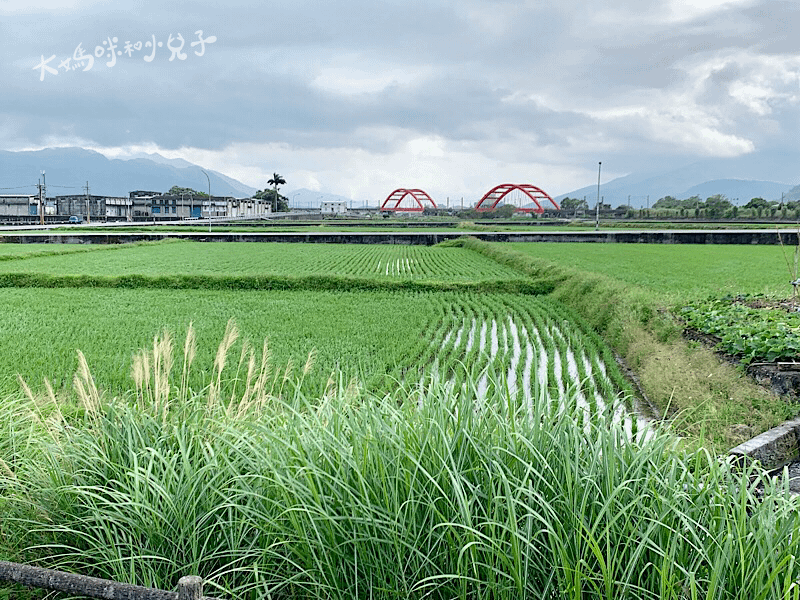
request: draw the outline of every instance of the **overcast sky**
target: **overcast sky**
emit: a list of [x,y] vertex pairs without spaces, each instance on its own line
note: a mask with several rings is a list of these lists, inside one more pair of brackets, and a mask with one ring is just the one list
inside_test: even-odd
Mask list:
[[0,0],[0,150],[18,150],[78,144],[113,157],[145,151],[187,160],[227,174],[261,190],[274,171],[287,179],[286,190],[304,187],[374,202],[398,187],[421,187],[436,199],[477,198],[498,183],[532,183],[555,195],[596,182],[598,161],[603,161],[603,181],[632,172],[682,164],[704,157],[723,157],[794,149],[800,137],[800,2],[768,0],[618,0],[605,2],[469,0],[328,0],[183,2],[55,0],[49,2]]

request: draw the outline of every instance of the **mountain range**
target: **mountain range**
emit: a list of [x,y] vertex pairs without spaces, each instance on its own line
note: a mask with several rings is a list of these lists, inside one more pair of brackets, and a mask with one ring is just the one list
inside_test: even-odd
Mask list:
[[84,194],[88,183],[89,194],[117,197],[127,197],[131,191],[138,190],[165,192],[174,186],[191,188],[200,191],[207,191],[210,182],[211,193],[216,196],[249,197],[257,190],[221,173],[206,168],[208,180],[200,167],[182,159],[168,159],[156,154],[140,155],[127,159],[110,159],[100,153],[83,148],[67,147],[18,152],[0,151],[0,194],[36,194],[38,181],[45,179],[47,196]]
[[[171,159],[156,153],[137,153],[122,159],[111,159],[96,151],[73,147],[61,147],[19,152],[0,151],[0,194],[36,194],[44,170],[47,196],[85,194],[88,181],[90,194],[116,197],[127,197],[131,191],[138,190],[165,192],[174,186],[190,188],[200,191],[207,191],[210,180],[211,192],[214,196],[250,197],[258,190],[222,173],[207,168],[208,181],[201,167],[181,158]],[[350,206],[358,208],[349,197],[301,188],[290,191],[281,190],[281,194],[289,199],[292,207],[318,209],[323,201],[345,201]]]
[[[765,152],[737,157],[705,159],[681,167],[640,173],[634,173],[605,182],[601,180],[600,193],[603,202],[615,207],[626,203],[636,208],[650,206],[660,198],[668,195],[681,199],[697,195],[703,200],[715,194],[723,194],[735,204],[743,205],[756,196],[769,200],[779,200],[783,197],[789,199],[791,195],[800,196],[800,153]],[[554,197],[558,202],[566,197],[585,198],[590,205],[594,205],[598,192],[597,183]]]

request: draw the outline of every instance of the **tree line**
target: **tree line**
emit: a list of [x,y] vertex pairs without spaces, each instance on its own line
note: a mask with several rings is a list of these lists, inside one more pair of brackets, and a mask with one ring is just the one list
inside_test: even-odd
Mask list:
[[[676,216],[685,217],[734,218],[744,215],[742,209],[752,217],[786,217],[800,218],[800,201],[768,201],[760,197],[753,198],[742,206],[737,206],[723,194],[715,194],[703,200],[700,196],[696,195],[683,199],[679,199],[669,195],[657,199],[650,208],[654,210],[663,210]],[[566,197],[560,202],[561,210],[568,214],[588,213],[592,209],[585,199]],[[617,211],[636,212],[631,206],[625,204],[618,206]],[[601,210],[608,210],[611,206],[601,204]]]

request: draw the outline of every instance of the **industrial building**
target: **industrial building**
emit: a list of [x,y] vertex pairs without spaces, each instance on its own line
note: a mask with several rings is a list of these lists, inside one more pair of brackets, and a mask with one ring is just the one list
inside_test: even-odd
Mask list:
[[38,209],[39,197],[32,195],[0,195],[0,217],[21,217],[33,215],[37,215]]
[[[270,200],[251,198],[237,199],[228,197],[187,194],[170,195],[152,191],[137,190],[130,192],[128,197],[115,197],[85,194],[61,195],[43,200],[43,210],[47,222],[65,222],[71,217],[77,217],[82,221],[107,221],[178,220],[211,218],[255,218],[272,214],[272,206]],[[40,197],[35,195],[0,195],[0,223],[30,222],[39,215]]]
[[264,216],[271,214],[271,204],[268,200],[254,198],[236,199],[228,197],[208,196],[201,196],[189,194],[172,195],[151,193],[150,200],[150,217],[177,219],[219,217],[231,218]]
[[63,216],[77,216],[86,221],[95,220],[103,220],[109,216],[108,207],[112,207],[113,216],[125,218],[129,215],[124,209],[127,198],[111,197],[93,195],[80,194],[76,195],[61,195],[53,198],[56,209],[56,214]]

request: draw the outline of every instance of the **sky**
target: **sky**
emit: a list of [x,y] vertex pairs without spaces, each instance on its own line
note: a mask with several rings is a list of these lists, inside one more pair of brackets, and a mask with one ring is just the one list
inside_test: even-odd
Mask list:
[[286,190],[305,188],[375,203],[397,188],[422,188],[439,202],[478,198],[499,183],[532,183],[554,196],[597,182],[599,161],[602,180],[699,160],[796,151],[800,111],[800,0],[623,0],[594,2],[521,0],[330,0],[177,2],[76,0],[0,0],[0,150],[29,150],[58,146],[83,146],[117,159],[143,152],[184,159],[262,189],[275,171],[287,179]]

